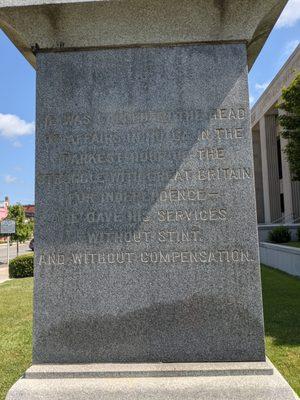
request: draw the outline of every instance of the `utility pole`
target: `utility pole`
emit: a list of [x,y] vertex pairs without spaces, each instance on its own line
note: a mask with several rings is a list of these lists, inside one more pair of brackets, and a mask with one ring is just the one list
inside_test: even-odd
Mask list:
[[10,253],[10,236],[7,236],[7,265],[9,268]]

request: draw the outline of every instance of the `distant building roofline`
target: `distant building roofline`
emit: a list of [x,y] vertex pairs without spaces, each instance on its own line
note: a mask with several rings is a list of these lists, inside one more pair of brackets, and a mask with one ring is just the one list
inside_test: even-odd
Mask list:
[[282,88],[289,85],[300,70],[300,45],[299,43],[295,50],[284,64],[271,82],[266,89],[259,98],[254,105],[251,110],[251,126],[254,127],[259,120],[278,100],[281,96]]

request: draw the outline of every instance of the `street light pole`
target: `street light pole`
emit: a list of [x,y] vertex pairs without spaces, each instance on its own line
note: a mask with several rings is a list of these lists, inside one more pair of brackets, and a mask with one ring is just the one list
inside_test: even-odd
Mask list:
[[10,251],[10,236],[7,236],[7,265],[9,269],[9,265]]

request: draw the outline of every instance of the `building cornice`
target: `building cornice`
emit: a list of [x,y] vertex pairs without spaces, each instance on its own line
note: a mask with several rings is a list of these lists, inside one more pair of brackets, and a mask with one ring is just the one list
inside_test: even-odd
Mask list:
[[282,93],[282,89],[290,84],[296,75],[296,74],[300,72],[300,45],[298,45],[296,49],[289,58],[277,74],[268,87],[261,96],[258,100],[253,107],[251,111],[251,126],[254,127],[262,117],[280,98]]

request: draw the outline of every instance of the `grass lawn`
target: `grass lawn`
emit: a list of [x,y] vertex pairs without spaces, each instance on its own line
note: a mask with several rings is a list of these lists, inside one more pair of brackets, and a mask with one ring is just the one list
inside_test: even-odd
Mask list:
[[[300,280],[279,271],[268,268],[262,266],[262,274],[265,320],[267,355],[285,377],[297,393],[300,395]],[[7,391],[29,366],[31,361],[32,297],[32,278],[21,279],[9,281],[0,285],[0,400],[4,400]]]
[[13,383],[18,379],[31,363],[32,329],[32,298],[33,278],[24,278],[5,282],[0,285],[0,399],[4,400],[6,393]]
[[300,248],[300,242],[298,241],[291,241],[287,243],[282,244],[284,245],[292,247]]
[[283,272],[270,268],[262,267],[262,276],[266,343],[267,355],[293,388],[299,396],[300,394],[300,279],[291,276]]

